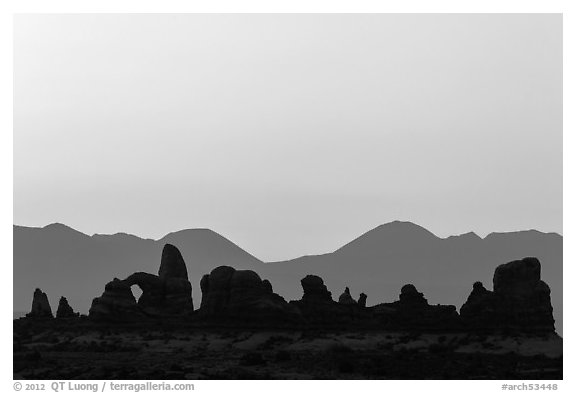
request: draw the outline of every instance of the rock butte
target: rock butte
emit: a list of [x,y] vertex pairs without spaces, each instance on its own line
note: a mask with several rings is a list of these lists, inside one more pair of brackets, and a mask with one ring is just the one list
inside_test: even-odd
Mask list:
[[338,302],[341,304],[357,304],[357,302],[351,296],[349,287],[346,287],[344,292],[340,295]]
[[494,291],[486,290],[481,282],[476,282],[465,304],[461,307],[460,315],[464,324],[473,329],[481,329],[502,328],[526,331],[554,331],[554,322],[550,297],[550,287],[540,279],[541,267],[539,260],[535,258],[525,258],[498,266],[494,273],[493,282]]
[[69,304],[66,298],[62,296],[59,301],[58,309],[57,310],[56,317],[60,319],[65,318],[74,318],[79,317],[79,313],[75,312]]
[[[115,278],[106,285],[102,296],[95,298],[89,311],[89,316],[95,319],[116,320],[137,319],[143,317],[184,316],[193,313],[192,288],[188,276],[185,262],[179,250],[171,244],[166,244],[163,248],[160,267],[157,275],[143,272],[137,272],[122,280]],[[136,284],[143,291],[137,303],[130,288]]]
[[51,309],[47,295],[41,289],[37,288],[34,290],[32,305],[30,313],[26,314],[26,317],[33,318],[53,318],[52,310]]
[[237,270],[228,266],[221,266],[216,268],[209,274],[203,276],[201,281],[202,299],[199,315],[204,318],[213,319],[258,320],[264,322],[298,321],[302,318],[299,310],[286,302],[284,298],[273,292],[271,283],[267,280],[262,280],[257,273],[249,270]]

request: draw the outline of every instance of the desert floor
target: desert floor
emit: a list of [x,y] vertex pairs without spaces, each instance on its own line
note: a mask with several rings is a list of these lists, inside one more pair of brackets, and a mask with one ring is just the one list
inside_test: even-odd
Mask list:
[[299,379],[562,379],[562,339],[556,335],[495,335],[447,332],[441,333],[369,331],[361,332],[345,331],[229,328],[152,325],[108,326],[56,321],[38,324],[23,319],[14,321],[14,379]]

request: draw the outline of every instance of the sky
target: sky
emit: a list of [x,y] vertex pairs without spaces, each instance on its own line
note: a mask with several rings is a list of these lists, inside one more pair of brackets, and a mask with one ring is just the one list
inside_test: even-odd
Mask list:
[[395,219],[416,222],[441,237],[473,231],[482,236],[491,232],[533,229],[562,233],[562,16],[558,14],[194,14],[148,14],[20,15],[14,21],[14,225],[40,226],[59,221],[87,234],[125,232],[156,240],[170,232],[188,228],[211,228],[266,262],[333,251],[368,230]]

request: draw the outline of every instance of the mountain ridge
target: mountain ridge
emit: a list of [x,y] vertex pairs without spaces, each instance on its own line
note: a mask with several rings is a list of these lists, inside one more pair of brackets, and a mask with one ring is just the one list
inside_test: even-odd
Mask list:
[[290,300],[301,298],[300,280],[307,274],[320,275],[336,298],[348,285],[354,297],[361,292],[368,294],[368,305],[396,299],[402,284],[413,283],[434,303],[461,305],[466,299],[475,281],[482,281],[488,288],[492,283],[492,273],[498,264],[533,255],[542,261],[542,278],[551,285],[556,317],[562,323],[562,235],[533,230],[509,232],[495,232],[482,238],[472,232],[440,238],[423,227],[410,222],[393,221],[373,228],[333,251],[316,255],[307,255],[283,261],[264,262],[217,232],[206,228],[194,228],[171,232],[156,240],[143,238],[125,233],[87,235],[63,224],[53,224],[40,228],[14,225],[14,310],[25,310],[29,308],[32,293],[37,286],[49,294],[51,303],[55,304],[59,296],[66,296],[75,309],[86,313],[93,298],[101,294],[105,283],[115,277],[124,278],[136,271],[155,273],[164,243],[170,243],[179,248],[186,262],[192,284],[194,304],[198,307],[201,297],[199,282],[203,275],[220,265],[230,265],[237,269],[251,269],[271,282],[276,292]]
[[[563,235],[557,232],[545,232],[535,229],[524,229],[513,231],[498,231],[490,232],[483,237],[479,235],[474,231],[440,237],[424,227],[411,221],[394,220],[377,226],[366,231],[351,241],[339,247],[334,250],[316,254],[305,254],[288,260],[295,260],[312,256],[321,256],[335,252],[367,234],[393,224],[409,224],[427,232],[427,233],[440,240],[447,240],[457,238],[475,237],[481,240],[508,235],[537,233],[541,235],[557,236],[563,239]],[[201,227],[195,228],[187,228],[170,232],[156,239],[154,238],[144,237],[126,232],[106,233],[95,233],[90,235],[65,224],[58,222],[54,222],[41,227],[27,226],[23,225],[13,224],[13,228],[38,229],[61,228],[65,228],[76,233],[89,237],[110,237],[126,235],[128,237],[133,237],[142,240],[150,240],[158,242],[163,241],[171,236],[184,232],[209,232],[229,241],[233,244],[240,248],[237,244],[231,241],[226,237],[213,229]],[[242,248],[246,252],[265,263],[274,263],[288,261],[286,260],[279,260],[265,261],[250,253]]]

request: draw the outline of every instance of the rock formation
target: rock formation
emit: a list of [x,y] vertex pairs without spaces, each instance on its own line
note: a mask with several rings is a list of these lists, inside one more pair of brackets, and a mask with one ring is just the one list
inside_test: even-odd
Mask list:
[[269,280],[265,279],[262,282],[264,290],[270,293],[273,293],[273,289],[271,284]]
[[25,315],[26,317],[33,318],[53,318],[52,310],[51,309],[47,295],[43,291],[38,288],[36,288],[34,292],[33,297],[31,312]]
[[496,311],[496,306],[493,292],[487,290],[481,282],[474,282],[472,291],[463,306],[461,307],[460,312],[461,317],[469,326],[474,327],[486,328],[491,327],[496,327],[497,322]]
[[367,295],[365,293],[361,293],[359,296],[358,305],[363,308],[366,307]]
[[301,282],[304,294],[303,293],[302,301],[306,303],[328,302],[332,302],[332,297],[331,293],[327,288],[323,281],[320,277],[313,275],[308,275],[302,279]]
[[187,268],[184,260],[178,248],[170,244],[166,244],[163,249],[160,267],[158,273],[159,279],[178,278],[188,280]]
[[221,266],[216,268],[209,274],[203,276],[200,283],[202,294],[202,300],[199,313],[203,318],[214,319],[232,318],[236,321],[240,320],[261,323],[271,323],[287,321],[298,321],[302,318],[297,308],[288,304],[282,297],[274,293],[269,280],[262,280],[256,272],[249,270],[237,270],[229,266]]
[[413,284],[406,284],[401,288],[401,292],[399,296],[399,307],[407,309],[420,308],[428,306],[428,301],[424,297],[423,293],[419,292]]
[[449,329],[454,329],[459,327],[459,317],[455,306],[449,305],[429,305],[429,304],[423,293],[419,292],[413,284],[406,284],[401,289],[398,301],[391,303],[385,303],[374,306],[370,308],[376,317],[380,319],[382,324],[389,328],[402,329],[436,329],[440,330]]
[[305,319],[309,322],[320,325],[339,325],[356,323],[360,320],[365,320],[369,318],[370,314],[366,309],[359,306],[350,294],[349,288],[346,288],[344,292],[339,298],[338,302],[334,301],[322,278],[314,275],[308,275],[301,280],[301,284],[304,292],[301,300],[289,302],[299,308]]
[[203,276],[200,283],[202,295],[201,305],[200,310],[201,314],[207,314],[211,315],[222,312],[228,305],[230,290],[230,280],[235,271],[235,269],[229,266],[221,266],[212,270],[212,272]]
[[90,318],[115,321],[139,318],[143,316],[142,312],[138,306],[129,285],[122,280],[114,278],[114,280],[106,284],[104,292],[101,296],[93,300],[89,313]]
[[137,303],[141,309],[151,314],[157,314],[161,312],[164,304],[165,294],[162,280],[156,275],[143,272],[136,272],[127,277],[126,279],[122,280],[124,284],[131,288],[133,285],[137,285],[141,289],[142,293]]
[[338,301],[340,304],[353,305],[357,304],[357,303],[352,297],[350,293],[349,287],[346,287],[345,290],[340,296]]
[[59,301],[58,310],[57,308],[56,317],[59,318],[72,318],[79,317],[79,313],[75,312],[69,304],[66,298],[62,296]]
[[[526,258],[498,266],[494,273],[493,292],[486,289],[481,282],[476,282],[459,315],[453,305],[430,305],[424,295],[412,283],[402,286],[398,301],[366,307],[367,295],[361,292],[358,302],[352,297],[347,286],[336,302],[321,277],[309,274],[301,280],[303,295],[301,300],[287,302],[273,291],[272,284],[251,270],[237,270],[229,266],[220,266],[203,276],[200,282],[202,294],[201,307],[195,316],[204,321],[210,321],[257,324],[304,323],[326,327],[339,327],[438,330],[504,329],[545,332],[554,332],[554,322],[550,297],[550,287],[540,279],[540,262],[535,258]],[[167,243],[163,250],[158,275],[142,272],[133,273],[124,280],[115,279],[107,284],[102,296],[94,299],[89,314],[91,318],[111,320],[128,320],[149,317],[173,317],[192,316],[193,308],[190,283],[185,262],[177,248]],[[53,316],[46,295],[38,288],[34,294],[32,310],[27,317],[49,318]],[[77,316],[64,298],[60,299],[57,318]],[[132,285],[138,285],[143,292],[137,302],[131,291]]]
[[[142,272],[137,272],[122,280],[115,279],[107,285],[104,294],[99,298],[94,299],[89,315],[96,318],[125,313],[129,318],[146,315],[151,316],[186,315],[193,313],[192,288],[188,277],[186,265],[180,252],[176,247],[170,244],[166,244],[163,249],[158,275]],[[143,292],[137,303],[131,291],[133,285],[138,285]]]
[[537,258],[529,257],[521,260],[517,260],[498,266],[494,272],[493,283],[494,292],[488,290],[479,282],[475,283],[473,289],[466,302],[461,308],[460,313],[462,319],[466,325],[472,328],[489,329],[502,328],[525,331],[554,331],[554,322],[550,297],[550,289],[546,283],[541,280],[541,265]]

